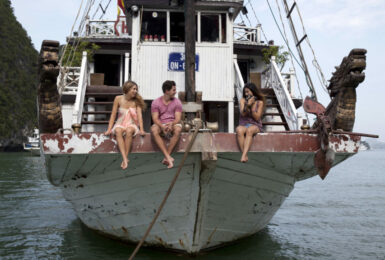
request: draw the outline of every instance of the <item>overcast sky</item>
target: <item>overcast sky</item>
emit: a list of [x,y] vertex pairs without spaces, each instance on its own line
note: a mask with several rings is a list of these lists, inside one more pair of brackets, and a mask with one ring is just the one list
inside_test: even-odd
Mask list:
[[[385,74],[385,54],[384,50],[385,42],[385,0],[297,0],[304,23],[305,28],[324,74],[326,79],[330,79],[335,66],[339,65],[343,57],[347,55],[352,48],[364,48],[368,50],[367,59],[366,80],[357,88],[356,120],[354,131],[367,133],[380,134],[380,140],[385,141],[385,86],[383,78]],[[63,43],[70,31],[82,0],[11,0],[15,15],[30,36],[36,49],[40,49],[41,43],[43,39],[57,40]],[[245,4],[248,9],[248,17],[253,25],[257,24],[257,19],[261,22],[267,39],[274,39],[276,45],[285,45],[280,35],[270,11],[266,0],[244,0]],[[323,91],[317,76],[313,73],[313,81],[316,86],[320,102],[326,106],[329,101],[328,95]],[[112,0],[107,18],[115,19],[117,11],[116,1]],[[297,68],[302,90],[304,96],[309,95],[301,71]],[[282,0],[269,0],[279,25],[281,24],[276,3]],[[304,51],[307,57],[308,66],[313,69],[311,51],[304,42]],[[302,38],[303,31],[298,19],[296,19],[298,38]],[[286,23],[287,34],[291,34]],[[109,0],[102,0],[105,5]],[[251,4],[253,5],[256,16],[254,14]],[[97,5],[101,0],[96,0]],[[293,1],[288,0],[289,5]],[[294,17],[298,17],[295,12]],[[243,17],[247,23],[247,18]]]

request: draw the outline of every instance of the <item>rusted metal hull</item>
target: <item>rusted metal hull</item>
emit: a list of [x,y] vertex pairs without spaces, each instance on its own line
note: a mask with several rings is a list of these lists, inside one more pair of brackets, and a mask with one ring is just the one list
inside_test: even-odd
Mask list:
[[[208,249],[220,246],[232,241],[254,234],[266,226],[293,188],[295,182],[317,175],[314,163],[314,156],[319,147],[316,135],[298,133],[260,134],[255,137],[249,155],[249,163],[239,163],[240,155],[234,134],[223,133],[213,134],[200,132],[166,205],[146,241],[146,245],[159,246],[174,250],[179,250],[192,254]],[[135,138],[129,166],[127,170],[120,170],[121,157],[117,150],[115,141],[101,134],[92,133],[76,135],[42,134],[41,139],[45,157],[48,177],[51,183],[61,188],[66,199],[70,201],[82,222],[91,228],[116,238],[131,242],[139,242],[163,198],[177,169],[168,169],[161,163],[162,155],[156,148],[149,135]],[[346,135],[336,135],[331,137],[331,145],[336,152],[334,165],[355,154],[359,147],[359,137]],[[178,165],[189,140],[189,134],[183,134],[174,156]]]

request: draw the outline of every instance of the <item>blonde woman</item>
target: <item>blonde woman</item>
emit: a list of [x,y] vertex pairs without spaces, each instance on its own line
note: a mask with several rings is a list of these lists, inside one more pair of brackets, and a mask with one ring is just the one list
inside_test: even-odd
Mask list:
[[[126,169],[129,163],[128,156],[131,149],[132,142],[132,138],[138,134],[144,136],[142,112],[145,108],[145,103],[142,97],[138,93],[138,87],[136,83],[132,81],[126,81],[123,86],[123,95],[116,96],[114,100],[113,107],[110,119],[108,129],[105,133],[105,135],[115,134],[118,145],[122,158],[121,168]],[[114,126],[114,124],[117,112],[118,112],[118,118]]]

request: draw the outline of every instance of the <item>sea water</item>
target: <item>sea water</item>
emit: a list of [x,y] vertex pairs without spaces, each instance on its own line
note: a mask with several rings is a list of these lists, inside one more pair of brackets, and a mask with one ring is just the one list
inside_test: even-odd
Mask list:
[[[230,246],[205,253],[194,259],[373,259],[385,259],[385,150],[375,150],[373,151],[363,151],[332,169],[324,182],[318,176],[295,184],[295,188],[267,227],[257,234]],[[60,190],[47,181],[43,164],[40,157],[32,157],[27,153],[0,153],[0,259],[128,259],[134,247],[101,236],[85,227],[76,216],[70,204],[64,200]],[[146,248],[142,248],[135,259],[190,259],[187,256]]]

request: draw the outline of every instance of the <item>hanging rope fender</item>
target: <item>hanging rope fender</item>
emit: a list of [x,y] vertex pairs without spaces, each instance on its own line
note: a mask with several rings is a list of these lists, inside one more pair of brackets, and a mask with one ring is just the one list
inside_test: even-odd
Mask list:
[[156,213],[153,219],[141,240],[140,241],[131,255],[129,259],[130,260],[134,259],[135,256],[149,234],[151,230],[162,210],[174,186],[178,177],[179,177],[182,168],[193,145],[200,128],[202,127],[202,122],[198,120],[195,126],[195,130],[188,145],[186,149],[183,157],[176,173],[169,187],[167,192]]

